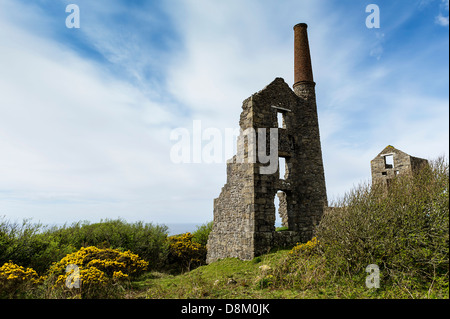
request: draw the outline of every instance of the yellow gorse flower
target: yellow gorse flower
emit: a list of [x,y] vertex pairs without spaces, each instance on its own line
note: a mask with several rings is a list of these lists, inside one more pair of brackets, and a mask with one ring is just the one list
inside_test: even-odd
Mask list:
[[298,243],[289,253],[289,255],[298,255],[304,253],[308,254],[312,253],[314,249],[318,246],[319,242],[316,237],[313,237],[311,240],[305,243]]
[[58,263],[54,263],[50,269],[50,273],[57,275],[55,283],[55,287],[64,285],[68,277],[72,272],[65,273],[65,270],[68,265],[76,265],[79,270],[79,275],[83,286],[88,286],[103,285],[115,280],[125,279],[130,275],[137,274],[147,269],[149,263],[130,251],[122,252],[116,249],[102,249],[94,246],[80,248],[79,251],[68,255],[61,259]]
[[4,264],[0,268],[0,284],[20,284],[30,282],[28,283],[36,284],[40,282],[44,277],[39,277],[35,270],[31,268],[25,268],[14,263],[10,261]]

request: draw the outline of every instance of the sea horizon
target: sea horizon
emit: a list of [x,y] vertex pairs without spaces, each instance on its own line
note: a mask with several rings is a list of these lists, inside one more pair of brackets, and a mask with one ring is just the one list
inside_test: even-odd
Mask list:
[[168,236],[171,236],[188,232],[194,232],[197,228],[198,227],[202,225],[202,223],[164,223],[161,225],[164,225],[168,227]]

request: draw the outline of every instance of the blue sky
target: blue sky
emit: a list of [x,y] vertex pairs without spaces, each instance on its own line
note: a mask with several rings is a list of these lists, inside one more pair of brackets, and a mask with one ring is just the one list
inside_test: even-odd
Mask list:
[[[0,214],[10,219],[32,218],[43,223],[59,223],[121,217],[130,221],[142,220],[159,223],[189,222],[200,223],[213,219],[213,199],[217,197],[226,179],[226,164],[175,164],[170,161],[170,150],[174,143],[169,138],[171,130],[178,127],[192,128],[193,120],[202,120],[202,128],[237,128],[242,101],[268,84],[276,77],[282,77],[291,86],[293,81],[293,26],[301,21],[307,23],[312,57],[328,196],[331,201],[359,183],[370,180],[370,160],[389,144],[415,156],[432,159],[449,153],[449,64],[449,17],[448,0],[370,1],[345,0],[248,1],[180,0],[157,1],[15,0],[0,0]],[[371,3],[379,5],[381,22],[379,29],[367,29],[365,7]],[[66,5],[76,3],[80,9],[80,29],[66,29]]]

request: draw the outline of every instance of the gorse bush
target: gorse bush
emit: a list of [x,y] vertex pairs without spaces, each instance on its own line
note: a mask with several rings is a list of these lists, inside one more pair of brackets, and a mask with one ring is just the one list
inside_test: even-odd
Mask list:
[[311,240],[305,243],[300,243],[295,246],[289,251],[289,255],[307,255],[311,254],[318,249],[319,242],[317,239],[317,237],[313,237]]
[[156,225],[140,222],[128,223],[121,219],[113,220],[108,219],[97,223],[91,224],[87,222],[81,222],[75,223],[68,227],[64,226],[47,233],[58,240],[57,241],[63,245],[69,245],[78,248],[89,246],[94,246],[104,248],[112,248],[132,251],[148,262],[151,269],[162,265],[167,254],[167,226]]
[[3,264],[0,268],[0,297],[5,298],[19,297],[29,290],[36,287],[36,285],[42,282],[44,277],[39,277],[35,270],[31,268],[25,268],[11,262],[8,262]]
[[213,221],[197,226],[196,232],[191,233],[189,232],[168,237],[167,241],[169,248],[169,252],[167,261],[168,267],[177,272],[182,271],[189,271],[196,267],[197,267],[206,263],[206,252],[207,254],[206,246],[208,238],[213,226]]
[[449,200],[448,189],[449,183],[448,164],[441,158],[425,166],[415,174],[398,176],[389,183],[388,191],[380,185],[361,185],[353,190],[336,203],[336,207],[325,214],[315,234],[320,242],[320,247],[330,267],[346,274],[364,273],[365,266],[376,263],[390,281],[399,284],[412,286],[437,281],[448,276],[449,264]]
[[32,268],[41,274],[45,272],[53,262],[58,261],[65,256],[76,251],[82,247],[92,246],[125,250],[131,250],[149,263],[149,268],[159,268],[166,262],[168,252],[167,233],[167,227],[140,222],[128,223],[120,219],[116,220],[105,220],[98,223],[78,222],[69,226],[65,225],[60,227],[45,227],[40,224],[32,224],[28,219],[21,223],[14,223],[7,221],[3,217],[0,221],[0,265],[11,260],[18,264]]
[[[59,294],[85,298],[103,298],[116,296],[121,283],[126,279],[137,276],[147,269],[149,263],[140,258],[138,255],[128,251],[122,252],[116,249],[112,249],[106,248],[102,249],[92,246],[90,246],[68,255],[63,258],[52,266],[49,271],[49,280],[53,284],[52,288],[57,290],[58,295]],[[79,289],[72,287],[67,287],[67,282],[71,283],[79,277],[81,285]],[[75,275],[75,270],[73,266],[77,267],[79,273]]]
[[195,267],[200,265],[204,263],[206,258],[206,247],[198,243],[193,241],[194,235],[189,232],[182,234],[168,237],[169,247],[169,263],[171,263],[179,266],[180,270],[184,271],[188,271]]

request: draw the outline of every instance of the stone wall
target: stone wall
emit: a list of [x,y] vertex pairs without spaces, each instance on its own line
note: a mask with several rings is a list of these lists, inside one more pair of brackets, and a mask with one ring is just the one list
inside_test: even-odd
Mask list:
[[[327,203],[325,184],[315,99],[306,101],[295,94],[281,78],[276,78],[273,82],[244,101],[240,118],[241,134],[238,138],[238,155],[243,156],[244,164],[238,161],[239,156],[235,156],[227,164],[227,181],[218,198],[214,200],[214,225],[208,241],[208,263],[220,258],[235,257],[246,260],[267,252],[272,247],[293,245],[298,242],[311,239],[315,225],[319,222]],[[265,128],[268,135],[265,140],[270,141],[269,136],[270,128],[278,128],[278,155],[286,159],[286,172],[280,175],[279,170],[272,174],[261,174],[261,167],[267,166],[258,161],[249,163],[249,151],[254,145],[241,133],[250,128]],[[275,232],[275,195],[280,197],[280,213],[284,226],[288,227],[288,231]],[[277,115],[282,112],[283,120],[283,127],[278,127]],[[261,148],[256,138],[256,154]],[[266,145],[266,151],[270,148]]]
[[232,160],[227,163],[227,182],[221,192],[219,197],[214,200],[214,230],[210,233],[208,241],[208,261],[216,260],[225,256],[233,256],[245,260],[252,259],[254,254],[253,250],[254,242],[254,212],[252,209],[252,204],[254,200],[252,175],[250,171],[253,169],[251,164],[245,163],[237,163],[235,155]]
[[414,157],[390,145],[389,145],[381,151],[371,162],[371,167],[372,183],[381,183],[387,185],[389,181],[397,175],[413,173],[422,167],[422,165],[427,165],[428,161],[425,159]]

